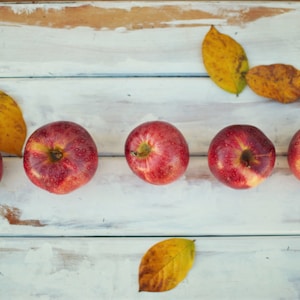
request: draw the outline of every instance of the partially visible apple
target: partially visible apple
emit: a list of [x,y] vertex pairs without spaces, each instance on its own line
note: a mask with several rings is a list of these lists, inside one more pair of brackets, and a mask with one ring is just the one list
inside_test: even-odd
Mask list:
[[211,141],[208,152],[208,165],[213,175],[220,181],[231,188],[238,189],[244,189],[257,186],[270,175],[274,167],[276,155],[275,152],[275,148],[273,144],[260,129],[250,125],[232,125],[222,129]]
[[3,161],[1,153],[0,154],[0,181],[1,181],[3,174]]
[[187,143],[181,132],[174,125],[161,121],[152,121],[141,124],[130,132],[125,143],[125,156],[128,164],[132,171],[143,180],[152,184],[159,185],[168,184],[176,180],[184,174],[187,168],[189,161],[189,151]]
[[298,130],[293,136],[289,144],[287,155],[288,164],[291,171],[295,176],[297,178],[300,180],[300,130]]
[[29,138],[25,146],[23,162],[24,168],[27,175],[32,182],[39,187],[55,194],[66,194],[86,184],[94,175],[98,166],[98,154],[96,145],[91,136],[83,127],[75,123],[67,121],[57,121],[45,125],[36,130]]

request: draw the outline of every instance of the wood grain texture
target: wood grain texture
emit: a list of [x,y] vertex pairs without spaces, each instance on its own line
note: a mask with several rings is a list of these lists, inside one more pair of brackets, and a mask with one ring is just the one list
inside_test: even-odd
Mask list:
[[206,2],[199,3],[191,1],[187,4],[175,1],[170,3],[140,2],[133,3],[127,2],[118,2],[117,5],[113,2],[95,2],[88,4],[82,3],[64,4],[34,4],[21,7],[15,6],[10,6],[2,7],[0,11],[0,16],[2,21],[11,23],[59,28],[90,27],[96,29],[108,29],[112,30],[122,27],[130,30],[134,30],[154,28],[179,27],[190,27],[208,25],[214,20],[222,20],[231,25],[239,25],[255,21],[258,19],[271,17],[290,12],[294,8],[285,8],[271,4],[249,6],[245,9],[239,5],[233,6],[223,1],[224,8],[220,10],[214,11],[212,6],[217,7],[215,2],[209,7]]
[[[85,186],[68,195],[58,196],[39,189],[30,182],[23,169],[22,158],[4,156],[4,173],[0,188],[0,299],[121,299],[153,299],[154,294],[138,292],[138,267],[141,257],[150,246],[166,237],[179,236],[196,240],[197,253],[196,262],[185,281],[172,291],[154,295],[159,299],[225,299],[292,300],[300,298],[299,256],[300,250],[300,229],[299,182],[289,171],[286,158],[288,143],[299,126],[299,102],[285,105],[257,96],[248,87],[237,97],[228,94],[213,84],[205,70],[200,52],[202,40],[212,24],[222,32],[235,38],[245,49],[251,66],[276,63],[292,64],[299,69],[300,33],[300,1],[70,1],[6,2],[0,1],[0,88],[14,98],[21,107],[28,129],[28,136],[36,129],[46,123],[63,119],[77,122],[86,128],[94,138],[99,150],[99,168],[94,178]],[[259,127],[275,144],[277,155],[276,165],[271,176],[258,187],[245,191],[228,189],[212,176],[207,165],[207,149],[212,138],[221,128],[234,123],[247,123]],[[153,186],[142,181],[131,172],[123,155],[124,142],[128,134],[137,124],[154,119],[169,121],[179,128],[185,136],[190,147],[191,159],[186,175],[169,186]]]
[[0,239],[0,266],[1,286],[0,295],[7,299],[37,299],[41,298],[52,299],[114,299],[119,300],[128,299],[208,299],[212,300],[223,299],[252,299],[275,300],[286,299],[291,300],[298,299],[300,295],[299,260],[300,241],[299,237],[249,238],[208,238],[190,237],[195,240],[196,254],[194,266],[184,281],[175,289],[165,293],[158,294],[138,292],[138,267],[142,256],[150,246],[163,239],[146,238],[126,239],[122,238],[102,239],[83,238],[79,239],[58,238],[52,239],[41,238],[35,239]]
[[[70,194],[61,196],[51,194],[36,187],[27,179],[19,158],[4,158],[5,175],[1,183],[0,196],[0,215],[2,209],[2,215],[0,219],[0,236],[32,236],[50,235],[55,236],[152,236],[175,235],[248,235],[300,234],[299,225],[299,202],[296,196],[299,189],[299,181],[291,175],[287,167],[286,157],[278,158],[272,176],[255,189],[238,191],[225,187],[214,179],[208,169],[206,157],[192,157],[185,176],[173,184],[165,186],[154,186],[146,183],[138,178],[130,171],[124,158],[100,157],[98,170],[92,181],[85,186]],[[11,215],[7,218],[7,211],[5,207],[10,207]],[[11,220],[17,220],[16,225],[10,224]],[[14,208],[18,209],[14,215]]]
[[93,2],[18,4],[0,4],[1,35],[2,41],[0,48],[2,63],[0,69],[0,77],[29,76],[88,76],[130,74],[192,74],[205,75],[206,72],[202,62],[200,50],[202,40],[213,23],[221,32],[232,36],[244,47],[252,66],[262,64],[282,62],[300,67],[298,58],[300,43],[299,37],[300,19],[300,2],[234,2],[233,6],[230,1],[220,2],[191,1],[187,2],[128,2],[103,1]]
[[224,127],[236,123],[251,124],[260,128],[273,142],[279,155],[285,155],[292,135],[299,129],[298,119],[300,107],[299,102],[285,105],[258,96],[248,88],[237,97],[227,93],[215,86],[209,78],[81,78],[31,79],[0,79],[0,88],[11,96],[19,103],[28,127],[28,136],[38,127],[55,120],[68,120],[77,122],[86,128],[94,138],[100,155],[124,155],[124,144],[128,134],[134,127],[143,122],[160,119],[172,123],[180,129],[186,138],[189,145],[191,155],[206,155],[211,140],[216,133]]

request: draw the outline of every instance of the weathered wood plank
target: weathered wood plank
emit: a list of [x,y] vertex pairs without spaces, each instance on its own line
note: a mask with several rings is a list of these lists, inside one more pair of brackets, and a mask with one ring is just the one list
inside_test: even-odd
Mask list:
[[279,157],[272,176],[256,188],[245,191],[232,190],[217,182],[210,174],[205,157],[193,157],[185,176],[175,183],[165,186],[155,186],[145,183],[134,175],[128,167],[124,158],[100,158],[100,166],[95,176],[89,184],[70,194],[62,196],[51,194],[36,187],[27,178],[24,172],[21,159],[15,158],[4,158],[5,174],[1,183],[0,196],[1,212],[0,225],[0,236],[19,235],[81,235],[119,236],[162,235],[233,235],[246,234],[300,234],[299,217],[300,213],[297,195],[299,190],[299,181],[288,171],[286,157]]
[[171,299],[253,299],[276,300],[283,299],[292,300],[300,298],[299,256],[300,252],[300,237],[226,238],[190,238],[195,240],[197,253],[194,265],[185,280],[174,289],[168,292],[157,294],[138,292],[138,269],[141,257],[153,244],[161,240],[152,238],[136,238],[93,239],[87,238],[75,239],[61,238],[50,239],[44,238],[30,239],[0,239],[0,271],[1,285],[0,294],[2,299],[37,299],[41,298],[50,299],[150,299]]
[[[4,176],[0,184],[0,299],[153,299],[153,294],[138,292],[138,267],[141,257],[150,246],[167,236],[184,236],[196,240],[197,253],[195,265],[186,280],[173,291],[154,295],[159,299],[298,299],[300,295],[299,261],[300,245],[300,210],[298,198],[299,182],[289,171],[285,155],[290,138],[299,127],[299,103],[283,105],[256,96],[247,88],[238,98],[219,89],[208,79],[201,58],[201,42],[212,23],[222,32],[230,35],[244,46],[251,66],[279,62],[291,64],[299,69],[300,29],[300,2],[272,1],[75,1],[71,2],[63,1],[31,3],[0,3],[0,10],[0,88],[14,97],[21,107],[28,127],[28,135],[44,123],[65,119],[80,123],[92,134],[99,148],[99,169],[90,183],[69,195],[61,196],[50,194],[34,186],[26,176],[20,158],[4,156]],[[231,123],[249,123],[261,128],[275,144],[278,156],[273,174],[258,187],[245,191],[232,190],[219,183],[209,172],[206,155],[209,143],[218,130]],[[130,172],[123,155],[124,142],[130,130],[141,122],[154,119],[163,119],[176,125],[187,138],[192,156],[187,172],[179,181],[167,186],[153,186],[143,182]]]
[[1,59],[0,76],[65,76],[123,74],[205,74],[200,51],[201,43],[211,24],[218,26],[221,32],[231,35],[244,46],[251,65],[266,64],[280,62],[293,64],[299,69],[300,27],[300,2],[272,1],[268,2],[244,1],[221,1],[216,2],[206,1],[148,1],[142,2],[122,1],[76,2],[34,3],[19,4],[13,3],[1,3],[0,8],[1,41],[0,47]]
[[95,139],[100,155],[124,155],[124,144],[128,134],[137,125],[145,121],[161,119],[172,123],[180,129],[186,138],[192,155],[206,155],[209,144],[214,135],[222,128],[231,124],[246,123],[259,127],[274,142],[278,154],[286,154],[290,138],[299,128],[298,118],[300,111],[300,107],[298,102],[289,105],[285,105],[257,96],[248,88],[237,97],[227,93],[215,86],[209,78],[91,78],[61,79],[0,79],[0,89],[12,96],[19,104],[23,112],[28,128],[28,136],[37,128],[49,122],[60,120],[71,120],[77,122],[86,128]]

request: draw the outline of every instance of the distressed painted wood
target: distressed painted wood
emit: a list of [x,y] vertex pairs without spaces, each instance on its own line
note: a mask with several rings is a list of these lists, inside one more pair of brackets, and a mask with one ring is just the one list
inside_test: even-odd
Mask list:
[[193,157],[185,176],[175,183],[167,186],[154,186],[145,183],[132,174],[127,166],[124,158],[100,158],[100,167],[92,181],[80,189],[68,195],[58,196],[39,189],[31,184],[23,171],[20,159],[12,158],[4,159],[6,175],[1,184],[0,197],[1,201],[0,212],[4,217],[0,219],[0,235],[4,236],[15,235],[59,235],[141,236],[162,235],[220,235],[227,234],[232,235],[275,234],[299,234],[299,200],[296,196],[299,189],[299,182],[289,173],[285,158],[279,158],[273,175],[256,188],[245,191],[238,191],[227,188],[216,181],[209,172],[206,158]]
[[183,132],[189,144],[191,155],[206,155],[209,144],[212,138],[221,128],[234,123],[249,123],[261,128],[274,143],[278,154],[282,155],[286,154],[289,141],[294,133],[299,129],[300,125],[297,121],[300,111],[299,101],[289,105],[282,105],[274,101],[257,96],[248,88],[237,97],[227,93],[215,86],[209,78],[79,78],[27,79],[0,79],[0,86],[3,91],[10,95],[19,103],[28,127],[28,136],[37,128],[52,121],[65,119],[75,121],[87,128],[94,138],[98,146],[100,155],[124,155],[124,143],[129,132],[136,126],[145,121],[160,119],[173,123]]
[[[26,178],[21,158],[6,158],[4,162],[5,171],[0,192],[0,201],[4,218],[0,230],[1,235],[68,235],[164,235],[166,230],[171,234],[233,234],[256,234],[299,233],[299,207],[297,198],[292,196],[298,192],[299,182],[290,174],[286,160],[286,153],[289,141],[300,124],[288,120],[297,120],[299,113],[299,103],[284,105],[257,97],[248,89],[238,97],[230,95],[215,87],[209,78],[79,78],[27,79],[1,79],[0,83],[4,90],[15,98],[21,106],[28,128],[28,136],[37,128],[48,122],[65,119],[77,122],[89,130],[96,142],[99,151],[100,163],[96,178],[85,187],[69,195],[62,197],[50,194],[37,188]],[[233,191],[216,182],[208,170],[206,156],[209,143],[218,130],[232,123],[246,123],[255,125],[262,129],[275,144],[277,152],[277,164],[272,177],[256,189],[249,191]],[[154,119],[163,119],[176,125],[184,134],[188,142],[192,158],[185,178],[171,186],[159,187],[148,186],[133,175],[127,165],[124,156],[124,143],[129,132],[139,123]],[[10,226],[14,221],[6,217],[14,207],[21,213],[20,220],[31,220],[28,226]],[[236,210],[238,215],[231,217]],[[264,218],[267,212],[269,221]],[[70,209],[70,200],[74,207]],[[167,213],[168,219],[163,218]]]
[[[28,127],[28,136],[37,128],[49,122],[66,119],[80,123],[91,133],[97,144],[99,153],[99,169],[90,183],[69,195],[57,196],[39,189],[26,178],[21,159],[4,154],[4,176],[0,184],[0,299],[153,299],[153,294],[137,292],[137,268],[143,253],[155,242],[171,236],[182,236],[196,240],[197,248],[196,262],[187,279],[173,291],[154,296],[159,299],[298,299],[300,295],[299,261],[300,211],[298,195],[300,183],[289,171],[286,158],[288,144],[295,131],[299,129],[299,102],[288,105],[282,105],[257,96],[247,87],[239,97],[226,93],[215,86],[208,77],[202,62],[200,49],[202,40],[213,23],[223,33],[231,35],[245,48],[251,66],[278,62],[291,64],[299,69],[300,33],[300,2],[274,1],[91,1],[20,3],[0,1],[0,89],[12,96],[19,103]],[[232,190],[217,182],[210,173],[207,164],[207,149],[212,138],[223,127],[234,123],[247,123],[260,127],[275,144],[277,155],[276,165],[272,176],[256,188],[244,191]],[[167,120],[177,126],[185,136],[190,147],[191,159],[186,175],[169,186],[153,186],[145,183],[132,174],[123,155],[124,142],[130,130],[142,122],[155,119]]]
[[1,4],[0,10],[1,30],[1,40],[0,49],[1,57],[0,76],[67,76],[121,74],[206,74],[200,55],[201,43],[211,24],[217,25],[220,31],[233,37],[243,45],[249,58],[251,65],[267,64],[277,62],[293,63],[299,68],[299,50],[300,2],[273,1],[255,2],[223,1],[219,2],[205,1],[150,1],[143,2],[117,1],[79,2],[70,2],[26,4]]
[[10,238],[0,240],[0,271],[1,287],[0,294],[3,299],[100,299],[207,299],[215,300],[220,299],[267,299],[274,300],[285,299],[289,300],[300,299],[299,259],[300,237],[222,238],[207,238],[191,237],[196,243],[196,256],[194,266],[184,281],[173,290],[163,293],[157,294],[138,292],[138,268],[142,255],[155,243],[163,239],[145,238],[93,238],[72,239],[68,238],[14,239]]

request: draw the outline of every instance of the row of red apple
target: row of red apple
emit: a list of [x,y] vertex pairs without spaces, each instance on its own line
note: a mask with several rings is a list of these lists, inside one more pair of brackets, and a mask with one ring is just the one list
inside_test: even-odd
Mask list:
[[[67,121],[57,121],[45,125],[36,130],[28,139],[25,145],[23,161],[25,172],[30,180],[37,186],[54,194],[66,194],[82,186],[91,180],[98,167],[98,153],[96,145],[93,139],[86,129],[76,123]],[[219,131],[210,143],[208,153],[208,165],[212,173],[219,181],[232,188],[239,189],[244,189],[257,186],[271,174],[274,167],[276,154],[274,145],[268,137],[257,127],[243,124],[228,126]],[[186,140],[181,132],[172,124],[162,121],[151,121],[142,124],[133,129],[128,136],[125,143],[125,156],[131,170],[139,177],[149,183],[159,185],[168,184],[177,180],[185,173],[189,162],[189,149]],[[293,137],[289,144],[287,157],[289,166],[293,174],[300,179],[300,130]],[[0,153],[0,181],[3,173],[3,161]]]

